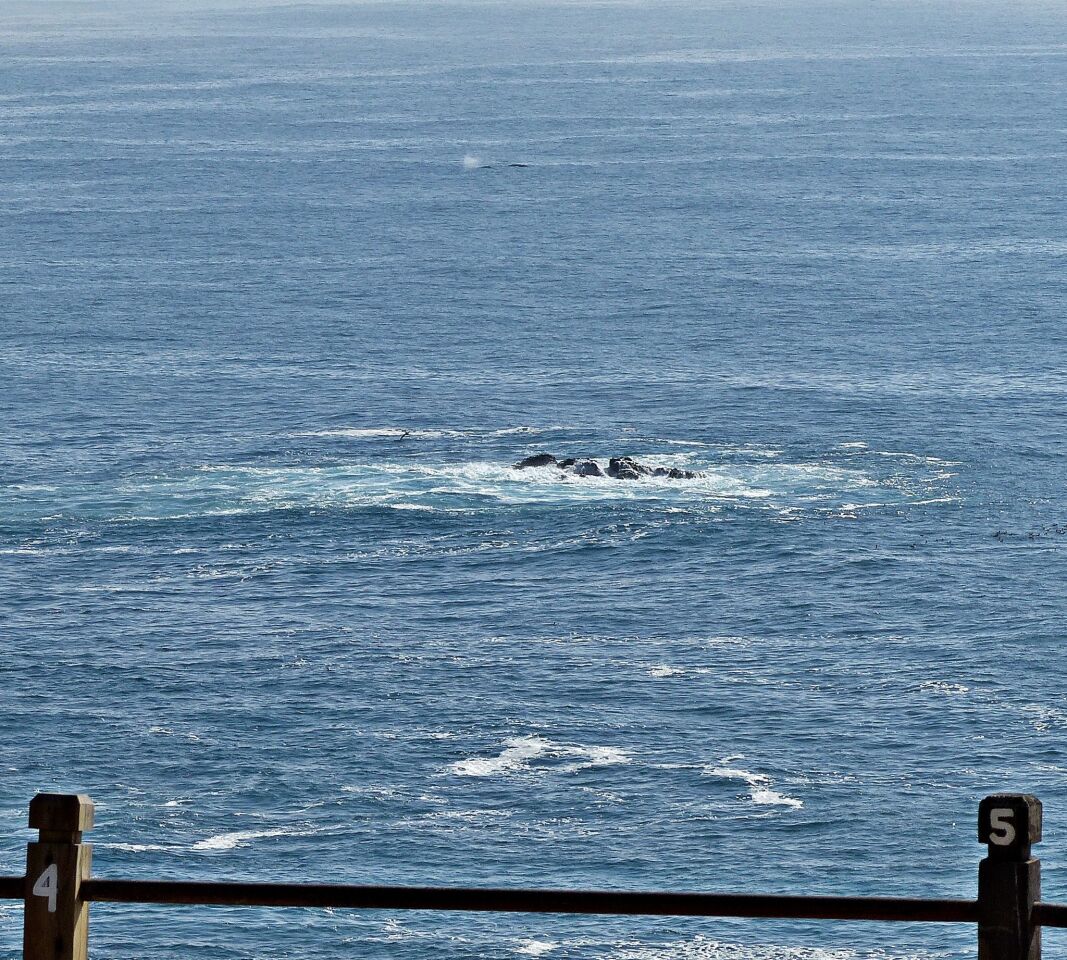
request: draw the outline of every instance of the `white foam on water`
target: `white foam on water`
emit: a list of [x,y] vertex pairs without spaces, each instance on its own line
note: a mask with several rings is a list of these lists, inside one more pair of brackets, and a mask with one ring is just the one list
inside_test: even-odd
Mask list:
[[94,842],[95,847],[110,849],[125,852],[175,852],[185,849],[179,846],[156,844],[143,844],[119,842],[99,842]]
[[920,691],[930,692],[945,695],[961,695],[969,692],[969,688],[962,684],[939,680],[922,682],[919,686]]
[[[169,521],[259,514],[270,511],[323,509],[342,510],[384,509],[414,513],[462,513],[504,506],[641,503],[666,511],[697,511],[700,515],[732,508],[756,509],[771,517],[790,518],[827,510],[854,517],[855,510],[953,502],[957,499],[929,485],[941,481],[922,476],[903,483],[899,474],[880,479],[863,469],[826,462],[785,462],[771,449],[735,448],[741,459],[723,462],[705,451],[672,449],[668,446],[657,454],[640,455],[650,467],[684,467],[699,473],[689,480],[649,476],[622,481],[604,477],[578,477],[550,467],[515,470],[510,461],[470,460],[451,463],[427,461],[405,454],[400,458],[373,457],[329,465],[285,464],[256,465],[204,464],[186,473],[133,479],[106,489],[87,490],[66,508],[70,513],[115,523]],[[396,438],[406,435],[401,427],[359,428],[316,433],[351,433],[355,437]],[[422,435],[487,436],[473,431],[422,431]],[[532,427],[517,427],[489,433],[532,432]],[[913,461],[923,467],[929,459]]]
[[356,439],[374,439],[392,437],[412,436],[418,438],[439,437],[444,435],[439,431],[410,430],[394,427],[386,428],[337,428],[300,432],[292,435],[299,437],[319,437],[328,438],[332,437]]
[[182,732],[173,730],[173,729],[161,726],[152,726],[148,728],[147,732],[152,735],[170,736],[182,738],[194,742],[202,742],[203,738],[198,734],[191,732]]
[[487,826],[494,827],[511,818],[513,814],[509,811],[480,809],[469,809],[465,810],[438,810],[402,819],[396,822],[397,829],[430,827],[434,826],[445,829],[451,833],[458,830],[483,828]]
[[[803,807],[803,801],[772,790],[773,780],[768,776],[737,767],[725,766],[717,766],[711,769],[705,768],[705,774],[726,779],[743,781],[748,787],[751,800],[755,805],[775,805],[798,809]],[[721,759],[720,763],[727,764],[744,758],[743,755],[735,755]]]
[[749,646],[756,642],[753,638],[749,637],[734,635],[723,635],[710,637],[701,638],[697,641],[705,646],[715,647],[722,646]]
[[[487,777],[518,773],[544,773],[550,770],[573,772],[594,767],[610,766],[630,763],[631,759],[623,750],[614,747],[565,744],[537,736],[525,736],[504,741],[504,749],[495,757],[474,757],[451,764],[448,768],[449,772],[458,776]],[[574,758],[571,762],[562,764],[552,762],[567,758]]]
[[776,459],[782,456],[784,452],[783,450],[776,448],[757,446],[753,445],[747,446],[729,447],[725,447],[719,448],[719,453],[728,455],[752,457],[764,459]]
[[449,768],[450,772],[463,776],[490,776],[525,768],[528,761],[541,756],[548,749],[549,742],[538,737],[523,737],[505,741],[505,748],[498,756],[491,758],[473,758],[453,763]]
[[541,956],[558,948],[559,944],[554,942],[529,939],[521,940],[515,950],[516,953],[530,956]]
[[[440,508],[443,497],[449,500],[445,508],[494,502],[519,505],[631,500],[653,501],[694,500],[764,501],[773,498],[784,487],[811,487],[811,494],[819,498],[819,490],[842,485],[853,488],[874,482],[854,471],[821,472],[802,466],[791,475],[780,475],[734,467],[709,469],[702,477],[685,481],[648,477],[635,481],[618,481],[605,477],[578,478],[551,468],[515,470],[507,463],[476,461],[454,464],[382,463],[317,467],[295,466],[288,467],[204,466],[191,477],[156,482],[123,491],[127,495],[148,499],[155,511],[121,511],[122,519],[178,518],[290,508],[325,507]],[[670,465],[671,458],[660,458],[657,465]]]
[[873,451],[873,454],[880,457],[891,458],[907,462],[944,466],[957,466],[961,465],[961,461],[949,460],[927,455],[916,454],[904,451]]
[[837,509],[842,513],[854,516],[857,511],[876,509],[891,506],[891,503],[884,501],[875,501],[863,503],[842,503]]
[[397,439],[401,438],[416,439],[472,439],[502,437],[522,435],[542,435],[571,429],[563,425],[550,425],[541,427],[523,426],[495,429],[408,428],[399,426],[383,427],[336,427],[296,432],[289,435],[295,437],[308,437],[354,439]]
[[1025,715],[1032,718],[1029,722],[1035,731],[1043,733],[1053,730],[1062,730],[1067,727],[1067,711],[1043,704],[1028,704],[1021,707],[1021,712]]
[[608,954],[614,960],[935,960],[944,960],[946,954],[932,951],[891,952],[881,948],[862,950],[842,948],[825,948],[776,944],[754,944],[725,942],[697,934],[694,938],[653,944],[623,943],[613,947]]
[[647,671],[648,675],[653,677],[660,678],[672,677],[684,675],[687,671],[681,668],[672,667],[665,665],[651,666]]
[[248,846],[255,840],[285,836],[308,836],[320,831],[303,828],[281,827],[261,830],[233,831],[215,835],[199,841],[193,844],[191,849],[195,851],[223,851]]
[[347,793],[366,796],[370,796],[376,799],[392,799],[398,795],[397,790],[391,787],[374,786],[345,785],[340,788],[343,793]]
[[645,437],[629,436],[619,441],[622,443],[643,443],[667,446],[675,446],[699,448],[708,448],[712,445],[703,441],[684,439],[674,439],[655,437]]

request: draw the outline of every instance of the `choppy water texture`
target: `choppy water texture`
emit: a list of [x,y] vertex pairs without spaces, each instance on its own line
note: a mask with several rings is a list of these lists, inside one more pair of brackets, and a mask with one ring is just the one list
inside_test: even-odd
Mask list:
[[[0,4],[0,783],[0,874],[20,872],[27,800],[38,788],[89,792],[98,802],[96,869],[101,876],[277,879],[970,896],[975,887],[977,799],[999,788],[1034,790],[1046,801],[1045,895],[1067,899],[1064,432],[1064,94],[1067,84],[1067,15],[1061,3],[372,3],[167,6],[4,2]],[[618,960],[843,960],[974,955],[970,929],[777,923],[94,907],[95,958],[614,958]],[[704,473],[695,481],[579,481],[508,465],[537,450],[604,458],[623,453]],[[0,957],[18,956],[21,908],[0,905]]]

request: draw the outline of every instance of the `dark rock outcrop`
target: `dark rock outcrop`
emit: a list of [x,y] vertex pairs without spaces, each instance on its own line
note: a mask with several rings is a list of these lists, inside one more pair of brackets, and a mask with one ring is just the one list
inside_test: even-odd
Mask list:
[[554,466],[560,469],[563,473],[583,477],[608,477],[621,480],[637,480],[643,477],[653,477],[679,480],[699,478],[703,474],[674,467],[650,467],[629,456],[611,458],[606,471],[598,461],[586,458],[582,459],[570,457],[558,461],[552,454],[542,453],[524,458],[515,464],[513,469]]
[[526,457],[513,465],[513,469],[521,469],[557,465],[557,460],[552,454],[542,453]]
[[605,475],[603,470],[599,464],[594,460],[583,460],[577,462],[574,466],[574,471],[577,476],[584,477],[602,477]]
[[701,474],[694,472],[674,467],[670,468],[658,467],[653,470],[653,476],[658,477],[665,477],[669,479],[693,479],[698,478]]
[[610,458],[607,475],[617,479],[638,479],[642,476],[650,476],[654,474],[652,469],[630,457]]

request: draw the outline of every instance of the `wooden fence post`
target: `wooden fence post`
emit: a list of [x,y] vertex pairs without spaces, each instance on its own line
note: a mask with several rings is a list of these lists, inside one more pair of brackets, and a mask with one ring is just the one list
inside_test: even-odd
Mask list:
[[86,960],[88,947],[88,903],[81,898],[81,883],[90,877],[91,845],[82,843],[82,831],[92,829],[94,817],[93,802],[85,795],[37,794],[29,805],[29,827],[40,830],[38,841],[28,844],[24,920],[23,960]]
[[1033,905],[1040,900],[1040,862],[1031,856],[1031,844],[1042,840],[1042,805],[1036,797],[1026,794],[997,794],[985,798],[980,803],[978,821],[978,840],[988,844],[988,855],[979,863],[978,899],[979,913],[978,934],[978,960],[1041,960],[1040,926],[1033,922]]

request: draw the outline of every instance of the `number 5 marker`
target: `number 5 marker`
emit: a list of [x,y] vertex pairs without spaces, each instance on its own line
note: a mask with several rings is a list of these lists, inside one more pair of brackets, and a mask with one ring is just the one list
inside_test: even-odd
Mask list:
[[1010,808],[995,808],[990,811],[990,831],[989,842],[999,846],[1007,846],[1012,844],[1016,837],[1016,831],[1012,821],[1015,811]]

